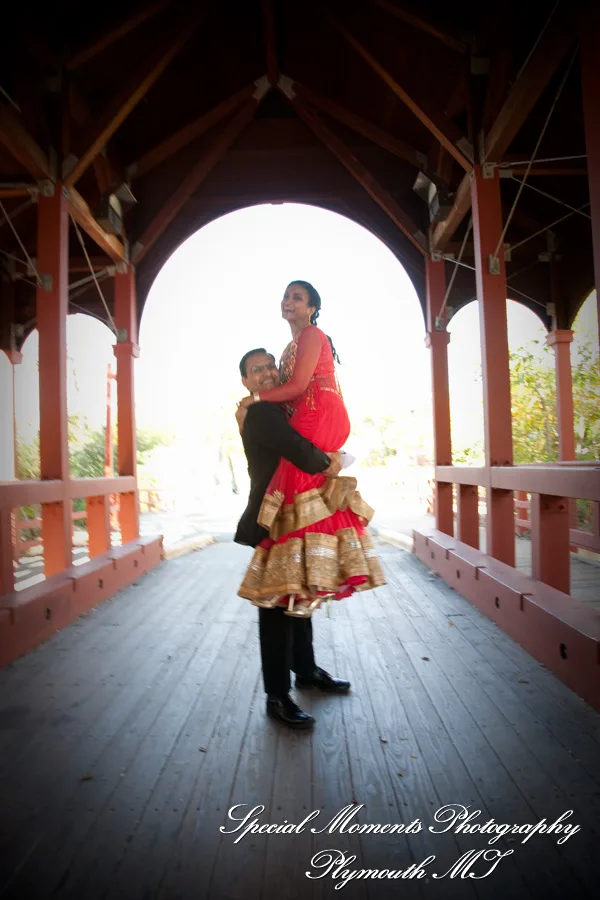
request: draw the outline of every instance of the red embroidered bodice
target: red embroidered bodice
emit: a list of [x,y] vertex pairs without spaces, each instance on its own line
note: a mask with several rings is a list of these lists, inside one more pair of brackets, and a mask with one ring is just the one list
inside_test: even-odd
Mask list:
[[285,402],[293,409],[298,407],[303,398],[314,409],[316,396],[322,390],[342,396],[336,376],[333,355],[328,337],[317,326],[307,326],[296,339],[291,341],[282,354],[280,365],[281,386],[260,392],[261,399],[280,403]]

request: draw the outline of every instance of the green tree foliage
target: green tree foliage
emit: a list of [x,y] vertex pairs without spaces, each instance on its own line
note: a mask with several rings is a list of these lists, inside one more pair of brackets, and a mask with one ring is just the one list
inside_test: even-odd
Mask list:
[[[515,463],[551,462],[558,459],[558,429],[556,403],[556,393],[553,351],[547,349],[548,363],[544,362],[524,347],[510,355],[511,369],[511,386]],[[573,348],[572,370],[576,457],[583,460],[600,459],[600,370],[598,356],[593,351],[591,342],[584,342]]]
[[[545,346],[542,358],[530,348],[522,347],[510,354],[510,373],[514,460],[515,464],[552,462],[558,460],[558,430],[556,400],[556,388],[553,351]],[[600,459],[600,370],[598,358],[590,341],[574,345],[572,369],[576,457],[583,460]],[[472,446],[453,449],[453,464],[480,465],[483,454],[482,443],[477,442]]]
[[385,466],[389,458],[397,455],[397,449],[400,439],[398,424],[393,417],[387,415],[375,418],[371,416],[364,417],[362,424],[365,432],[372,434],[373,444],[365,461],[365,465],[370,467],[377,466]]
[[558,439],[555,394],[555,376],[552,359],[548,350],[548,361],[543,361],[526,348],[520,348],[515,352],[510,354],[510,370],[514,457],[515,464],[521,464],[556,460],[558,456]]
[[452,459],[454,465],[475,466],[480,466],[484,464],[485,455],[482,441],[475,441],[472,446],[468,446],[453,450]]
[[16,450],[16,475],[19,480],[40,480],[40,460],[39,431],[31,442],[25,442],[21,436],[17,435]]
[[[71,476],[76,478],[97,477],[102,477],[104,473],[105,443],[105,428],[94,431],[88,431],[83,439],[79,438],[76,443],[70,441],[71,450],[70,463]],[[137,429],[137,461],[138,467],[144,465],[155,448],[162,445],[169,445],[172,441],[172,436],[165,433],[144,429]],[[116,474],[117,456],[117,442],[113,438],[113,474]]]
[[600,459],[600,361],[597,354],[594,354],[591,342],[587,342],[579,346],[577,354],[573,367],[573,384],[574,412],[577,458],[587,460]]
[[[85,419],[75,416],[69,416],[70,475],[77,478],[104,477],[105,429],[91,430]],[[32,441],[28,443],[18,436],[17,443],[17,475],[20,480],[40,480],[40,448],[38,432]],[[144,465],[156,447],[172,443],[173,435],[166,433],[143,428],[137,430],[137,460],[138,466]],[[113,470],[116,471],[117,455],[117,442],[113,439]]]

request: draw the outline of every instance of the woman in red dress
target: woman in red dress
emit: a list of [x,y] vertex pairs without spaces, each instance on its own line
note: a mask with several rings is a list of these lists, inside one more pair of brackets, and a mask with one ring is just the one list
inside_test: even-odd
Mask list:
[[[307,617],[325,600],[345,598],[355,591],[371,589],[386,582],[365,527],[374,513],[356,490],[356,479],[347,477],[327,478],[322,474],[308,475],[283,458],[268,486],[257,521],[270,532],[268,537],[258,545],[238,593],[259,607],[286,605],[288,615]],[[243,399],[242,406],[262,401],[281,403],[286,407],[293,427],[326,453],[341,449],[350,434],[350,422],[335,373],[336,354],[330,339],[315,325],[321,306],[321,297],[311,284],[295,280],[287,288],[281,304],[282,317],[290,323],[292,340],[283,353],[280,365],[281,385]]]

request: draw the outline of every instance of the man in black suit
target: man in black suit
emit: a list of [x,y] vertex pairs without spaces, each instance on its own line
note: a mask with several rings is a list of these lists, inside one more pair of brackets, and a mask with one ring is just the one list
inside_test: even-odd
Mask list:
[[[240,407],[236,415],[247,459],[251,486],[247,508],[241,518],[234,538],[235,542],[254,547],[269,534],[256,522],[263,497],[281,457],[286,458],[298,468],[311,474],[321,473],[333,477],[340,472],[340,453],[330,457],[301,435],[291,426],[281,405],[258,401],[246,410]],[[259,630],[264,688],[267,695],[266,713],[293,728],[311,728],[314,724],[314,718],[300,709],[289,697],[291,669],[296,673],[296,687],[316,687],[332,693],[346,693],[350,687],[349,682],[334,678],[315,664],[313,649],[312,620],[285,616],[283,607],[259,608]],[[279,385],[279,373],[273,356],[262,347],[246,353],[239,364],[242,382],[250,394]]]

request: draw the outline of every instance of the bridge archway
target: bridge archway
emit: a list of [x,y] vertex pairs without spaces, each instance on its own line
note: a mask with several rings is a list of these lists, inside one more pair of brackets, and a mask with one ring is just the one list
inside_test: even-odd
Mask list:
[[[279,303],[286,284],[295,276],[313,282],[324,300],[319,324],[333,339],[342,360],[339,375],[351,416],[358,455],[368,456],[374,438],[374,425],[364,425],[364,419],[390,416],[399,423],[416,419],[427,428],[422,441],[427,445],[431,439],[431,403],[429,353],[426,347],[422,310],[410,276],[380,239],[348,217],[310,204],[286,204],[250,206],[212,221],[182,243],[166,262],[150,290],[140,325],[140,355],[136,374],[138,422],[158,415],[164,427],[178,417],[177,433],[191,443],[194,435],[200,447],[197,429],[204,426],[202,418],[209,411],[234,427],[231,410],[242,392],[238,367],[240,357],[253,346],[265,346],[278,357],[289,339],[288,327],[281,319]],[[190,387],[194,395],[194,412],[188,413]]]

